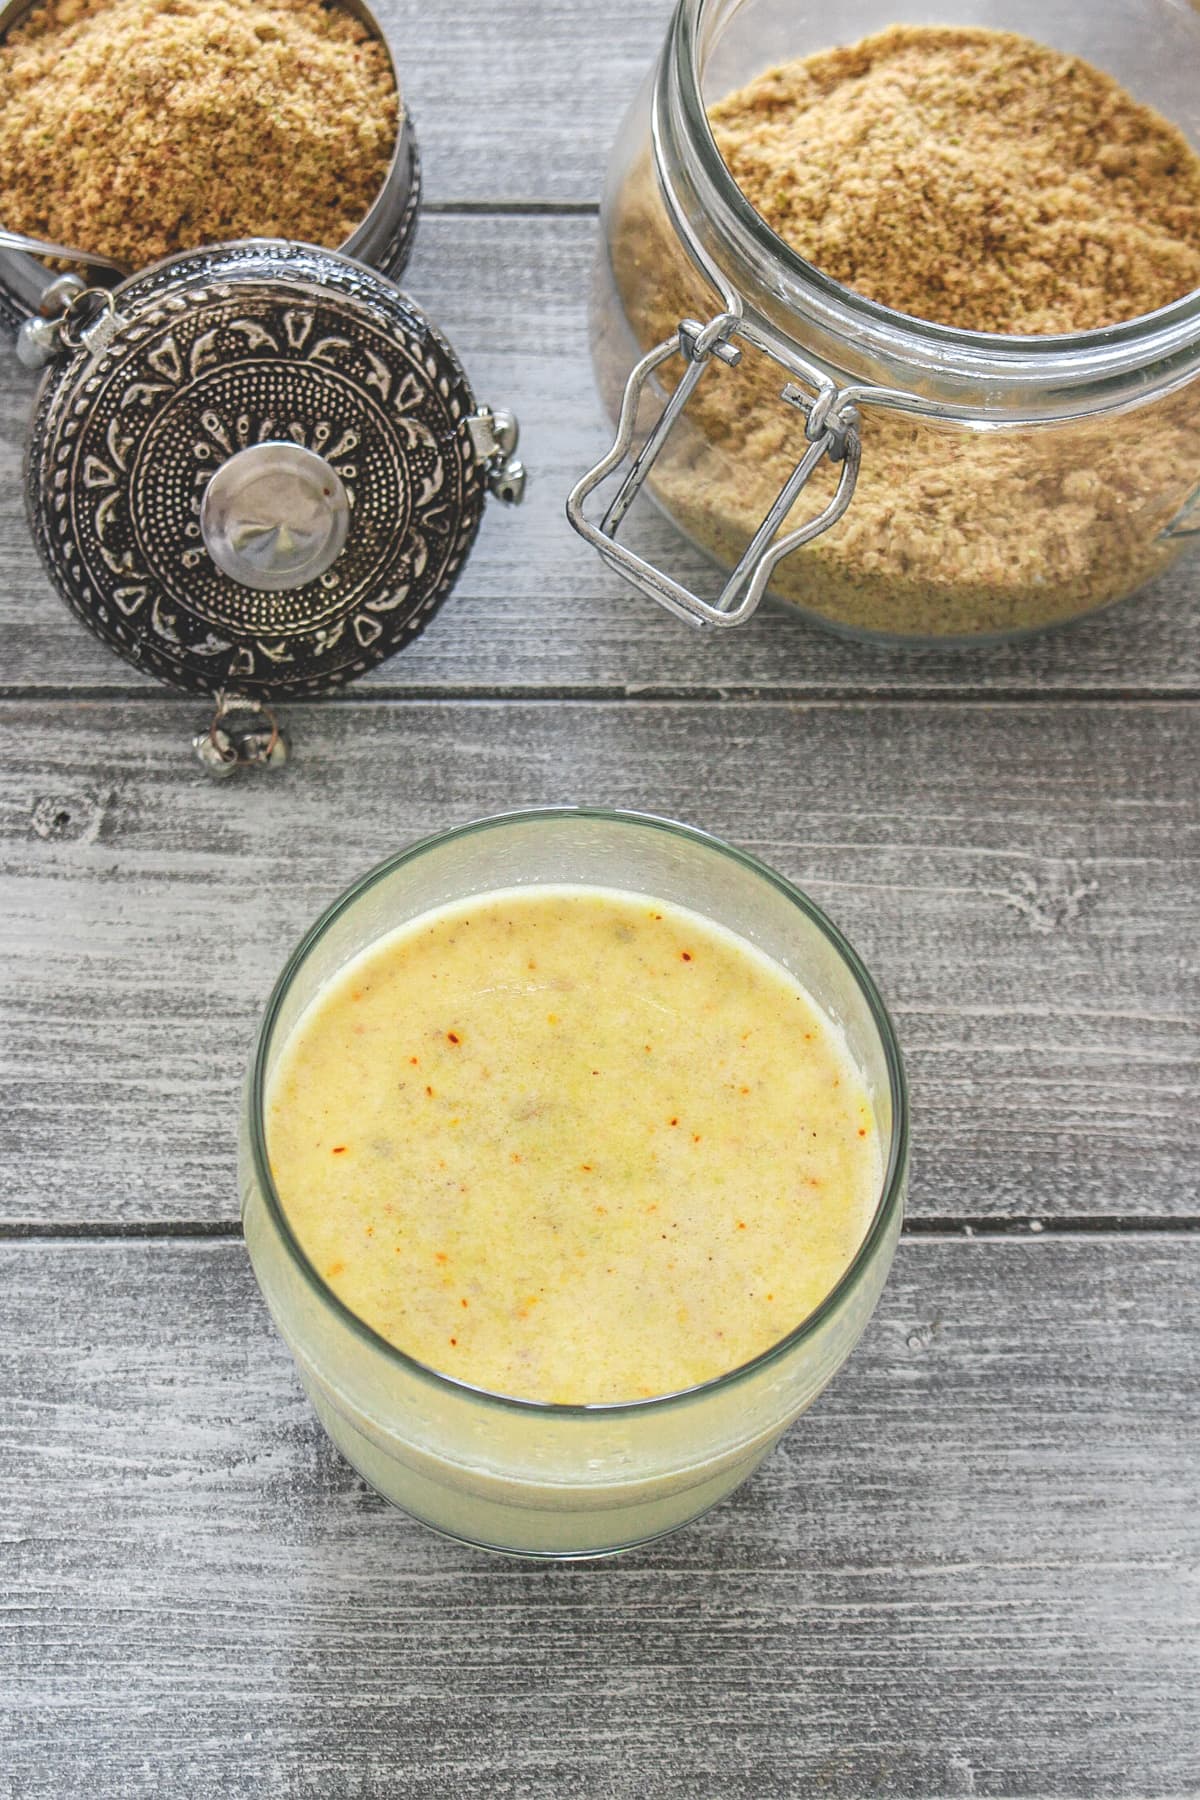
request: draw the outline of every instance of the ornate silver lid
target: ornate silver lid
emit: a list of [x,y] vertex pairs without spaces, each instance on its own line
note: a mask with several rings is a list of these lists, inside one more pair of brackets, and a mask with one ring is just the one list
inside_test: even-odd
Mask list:
[[416,306],[387,280],[337,253],[286,242],[253,240],[174,257],[108,290],[77,293],[57,321],[36,321],[51,356],[31,427],[26,464],[29,519],[38,548],[54,583],[82,619],[124,658],[182,689],[259,701],[319,694],[354,679],[413,639],[447,595],[474,540],[488,488],[508,500],[520,498],[524,472],[514,460],[516,422],[477,406],[455,353]]

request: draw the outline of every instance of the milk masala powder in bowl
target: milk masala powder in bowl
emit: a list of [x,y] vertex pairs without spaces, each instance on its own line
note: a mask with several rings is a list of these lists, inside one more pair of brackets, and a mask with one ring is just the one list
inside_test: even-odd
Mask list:
[[246,237],[290,238],[335,249],[353,235],[383,185],[397,140],[402,108],[388,52],[380,38],[347,10],[315,0],[50,0],[17,19],[0,42],[0,220],[8,229],[105,255],[136,269],[179,251]]

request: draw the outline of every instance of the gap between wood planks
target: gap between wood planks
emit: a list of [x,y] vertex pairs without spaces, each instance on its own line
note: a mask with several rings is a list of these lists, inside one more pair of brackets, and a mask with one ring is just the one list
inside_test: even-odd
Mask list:
[[599,217],[600,207],[597,201],[572,201],[528,199],[497,199],[422,201],[420,211],[422,217],[445,216],[505,216],[530,217],[551,216],[574,217]]
[[[908,1239],[1011,1239],[1015,1237],[1182,1236],[1200,1233],[1200,1215],[1162,1216],[1100,1215],[1077,1218],[1000,1218],[983,1216],[963,1219],[921,1217],[905,1220],[901,1234]],[[171,1239],[235,1241],[243,1237],[240,1221],[175,1221],[113,1222],[94,1221],[53,1223],[14,1221],[0,1224],[0,1242],[139,1240]]]
[[[805,704],[837,708],[874,706],[1031,705],[1118,705],[1130,707],[1186,705],[1200,700],[1200,688],[984,688],[967,685],[934,689],[877,687],[861,689],[837,684],[766,686],[751,683],[703,684],[490,684],[403,685],[380,682],[321,696],[281,697],[276,706],[472,703],[571,704],[691,704],[752,703],[765,706]],[[100,685],[0,684],[0,704],[81,703],[145,704],[166,701],[193,707],[205,704],[203,695],[186,695],[162,685],[112,686]]]

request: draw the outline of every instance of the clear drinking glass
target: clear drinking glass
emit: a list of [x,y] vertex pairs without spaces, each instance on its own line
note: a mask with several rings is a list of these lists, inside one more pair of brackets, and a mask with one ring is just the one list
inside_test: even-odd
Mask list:
[[[646,594],[695,622],[725,627],[747,617],[763,588],[847,634],[945,642],[1007,637],[1083,615],[1131,593],[1167,568],[1200,534],[1200,290],[1130,322],[1073,335],[1026,337],[953,329],[894,312],[829,279],[778,238],[738,189],[719,153],[705,109],[776,63],[859,40],[898,22],[992,27],[1021,33],[1096,65],[1172,122],[1200,151],[1200,0],[931,0],[914,15],[896,0],[849,0],[835,12],[810,0],[680,0],[660,58],[619,132],[609,168],[592,311],[592,351],[602,399],[616,420],[635,364],[661,346],[666,354],[629,393],[632,428],[623,458],[584,477],[567,503],[570,516],[610,564]],[[735,582],[708,602],[641,560],[616,535],[629,494],[618,489],[616,514],[601,516],[602,482],[633,470],[630,462],[682,382],[700,377],[644,475],[646,492]],[[770,566],[759,549],[740,562],[803,457],[852,403],[862,457],[845,513]],[[823,514],[849,468],[841,433],[777,523],[779,542]],[[684,353],[678,327],[725,319],[718,341]]]
[[[552,809],[492,818],[427,839],[389,860],[350,888],[312,928],[288,961],[267,1007],[245,1089],[240,1146],[240,1179],[245,1240],[260,1286],[320,1420],[345,1457],[381,1494],[432,1527],[473,1545],[537,1558],[602,1555],[660,1535],[699,1515],[745,1480],[788,1425],[811,1403],[848,1356],[878,1300],[899,1234],[906,1183],[908,1116],[901,1057],[886,1009],[855,952],[809,899],[758,861],[696,830],[653,818],[616,812]],[[622,1404],[570,1405],[519,1400],[485,1392],[419,1363],[364,1325],[329,1289],[296,1240],[271,1179],[264,1134],[264,1098],[278,1055],[306,1006],[352,957],[417,915],[488,890],[538,883],[574,883],[642,892],[689,907],[738,933],[791,971],[840,1027],[867,1083],[884,1144],[884,1175],[874,1216],[850,1268],[820,1306],[771,1349],[721,1378],[673,1395]]]

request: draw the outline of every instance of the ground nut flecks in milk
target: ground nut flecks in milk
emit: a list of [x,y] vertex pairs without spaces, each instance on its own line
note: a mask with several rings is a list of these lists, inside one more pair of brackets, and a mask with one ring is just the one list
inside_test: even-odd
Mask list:
[[788,1334],[833,1288],[858,1249],[880,1193],[881,1150],[870,1098],[837,1028],[781,967],[699,915],[644,896],[591,888],[539,887],[489,894],[419,918],[361,954],[315,999],[286,1043],[268,1098],[270,1168],[285,1212],[316,1271],[351,1309],[392,1343],[428,1365],[494,1392],[556,1402],[613,1402],[676,1392],[736,1367]]

